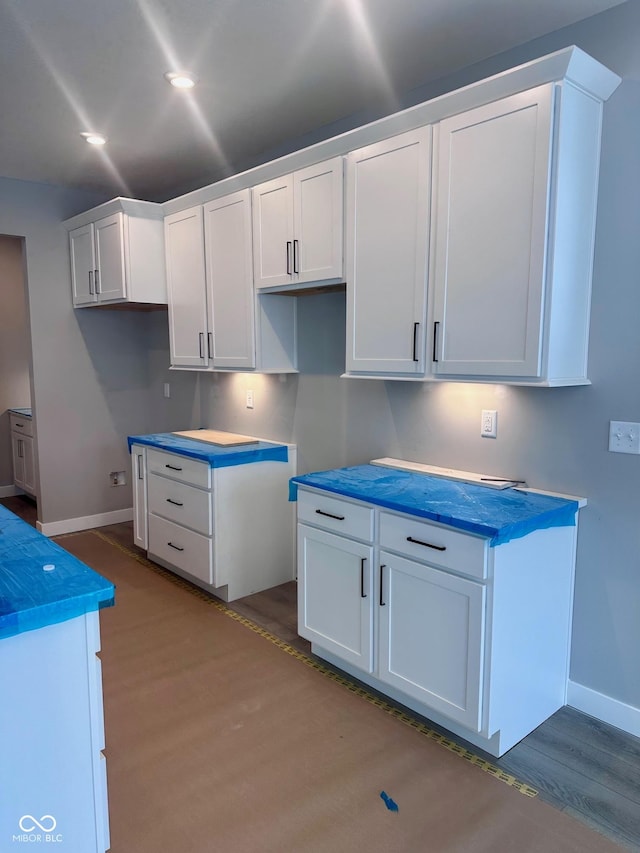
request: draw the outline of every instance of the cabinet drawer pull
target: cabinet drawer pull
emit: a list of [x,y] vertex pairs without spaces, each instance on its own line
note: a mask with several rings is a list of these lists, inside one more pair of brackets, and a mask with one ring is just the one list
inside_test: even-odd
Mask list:
[[438,363],[437,352],[437,334],[439,325],[439,321],[434,321],[433,338],[433,344],[432,361]]
[[89,270],[89,293],[90,295],[94,295],[93,275],[94,275],[93,270]]
[[366,598],[367,596],[364,587],[364,571],[365,563],[367,558],[361,558],[360,577],[361,594],[361,598]]
[[417,354],[417,343],[418,331],[420,324],[419,322],[414,322],[413,327],[413,353],[412,360],[415,362],[420,362]]
[[340,516],[323,511],[319,509],[316,509],[315,513],[337,520],[341,520],[339,521],[345,520],[345,516]]
[[183,469],[180,467],[174,466],[170,464],[166,463],[165,467],[171,470],[181,472]]
[[139,481],[144,479],[142,471],[142,454],[137,454],[137,467],[138,477]]
[[200,359],[204,359],[204,333],[202,332],[200,333],[199,334],[199,357]]
[[291,254],[292,242],[287,240],[286,245],[286,271],[287,275],[292,275],[291,268]]
[[170,547],[171,547],[176,550],[180,551],[184,551],[184,547],[182,547],[175,545],[171,542],[170,541],[166,544]]
[[446,546],[435,545],[433,544],[416,539],[410,536],[406,537],[406,541],[439,551],[446,551]]
[[180,507],[184,506],[184,504],[180,502],[168,498],[167,497],[166,502],[170,502],[169,503]]
[[213,354],[213,337],[212,332],[207,332],[207,342],[208,358],[212,360]]
[[299,253],[299,241],[296,239],[294,239],[293,244],[293,272],[297,274],[299,271],[298,267]]
[[385,602],[383,598],[383,571],[386,567],[386,563],[380,566],[379,589],[379,602],[380,606],[385,606]]
[[99,271],[97,268],[94,272],[95,290],[95,294],[99,294],[103,291],[101,291],[100,280]]
[[15,422],[14,425],[17,428],[24,428],[24,424]]

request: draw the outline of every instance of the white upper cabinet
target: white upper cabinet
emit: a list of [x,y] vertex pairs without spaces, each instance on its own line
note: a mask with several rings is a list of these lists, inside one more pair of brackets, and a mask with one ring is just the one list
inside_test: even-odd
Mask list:
[[592,256],[598,172],[601,102],[570,85],[547,84],[443,120],[438,126],[435,170],[433,310],[433,374],[444,377],[512,381],[544,385],[585,383],[586,377]]
[[249,189],[209,202],[204,208],[207,296],[207,321],[209,354],[214,368],[249,369],[254,368],[256,363],[255,344],[251,231],[251,202]]
[[333,284],[343,282],[343,157],[337,157],[267,182],[253,188],[254,280],[256,289],[288,288],[312,283]]
[[203,207],[197,206],[169,216],[165,218],[165,234],[171,365],[176,367],[208,368],[210,355],[210,340],[208,336],[203,219]]
[[425,370],[425,337],[429,228],[431,154],[431,127],[425,127],[402,134],[353,152],[347,158],[346,278],[347,282],[347,339],[346,370],[354,374],[392,374],[421,377]]
[[123,303],[167,304],[164,258],[162,211],[161,205],[127,199],[115,199],[110,202],[72,218],[65,223],[69,231],[72,290],[74,307]]

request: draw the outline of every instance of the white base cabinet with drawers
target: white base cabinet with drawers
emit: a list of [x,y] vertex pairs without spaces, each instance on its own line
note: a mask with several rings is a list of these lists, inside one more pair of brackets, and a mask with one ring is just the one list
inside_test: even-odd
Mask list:
[[313,652],[369,685],[496,756],[500,756],[566,703],[575,556],[576,527],[551,527],[490,548],[488,539],[449,527],[302,486],[298,493],[298,631],[311,642]]
[[295,474],[296,460],[295,446],[288,445],[288,461],[258,461],[226,467],[212,467],[206,462],[140,444],[133,444],[131,450],[134,487],[134,542],[147,551],[150,559],[186,578],[226,601],[231,601],[294,579],[294,511],[287,499],[289,478]]
[[9,412],[11,437],[14,485],[35,498],[37,492],[36,481],[36,468],[33,433],[33,422],[31,416],[20,415],[14,412]]

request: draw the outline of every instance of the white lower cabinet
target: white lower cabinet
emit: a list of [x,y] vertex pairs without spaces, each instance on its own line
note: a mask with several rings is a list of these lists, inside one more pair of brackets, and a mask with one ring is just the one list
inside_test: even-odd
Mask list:
[[489,540],[451,527],[302,486],[298,490],[298,632],[312,643],[313,652],[399,702],[498,757],[566,703],[576,527],[564,527],[536,530],[520,538],[489,548]]
[[37,489],[36,484],[36,470],[32,418],[10,412],[10,421],[14,486],[35,497]]
[[288,461],[259,460],[225,467],[211,467],[209,463],[181,454],[133,443],[131,449],[134,478],[134,542],[147,551],[150,559],[228,601],[292,580],[294,576],[293,509],[287,498],[288,480],[295,472],[295,447],[288,446]]

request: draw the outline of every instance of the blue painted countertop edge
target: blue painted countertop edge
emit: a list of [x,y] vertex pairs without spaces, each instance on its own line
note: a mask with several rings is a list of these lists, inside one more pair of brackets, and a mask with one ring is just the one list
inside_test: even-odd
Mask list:
[[178,454],[208,463],[211,468],[217,468],[228,467],[262,461],[269,461],[288,462],[288,445],[279,443],[260,440],[252,444],[229,447],[224,447],[187,437],[177,435],[173,433],[157,433],[128,437],[129,453],[134,444],[142,445]]
[[289,499],[296,500],[298,485],[307,486],[446,525],[460,530],[487,538],[492,547],[526,535],[536,530],[559,526],[575,526],[579,501],[513,489],[498,490],[421,473],[392,469],[371,465],[362,465],[301,475],[290,479]]
[[[0,640],[62,622],[113,605],[115,589],[112,583],[4,507],[0,505]],[[43,571],[44,565],[54,565],[54,571]]]

